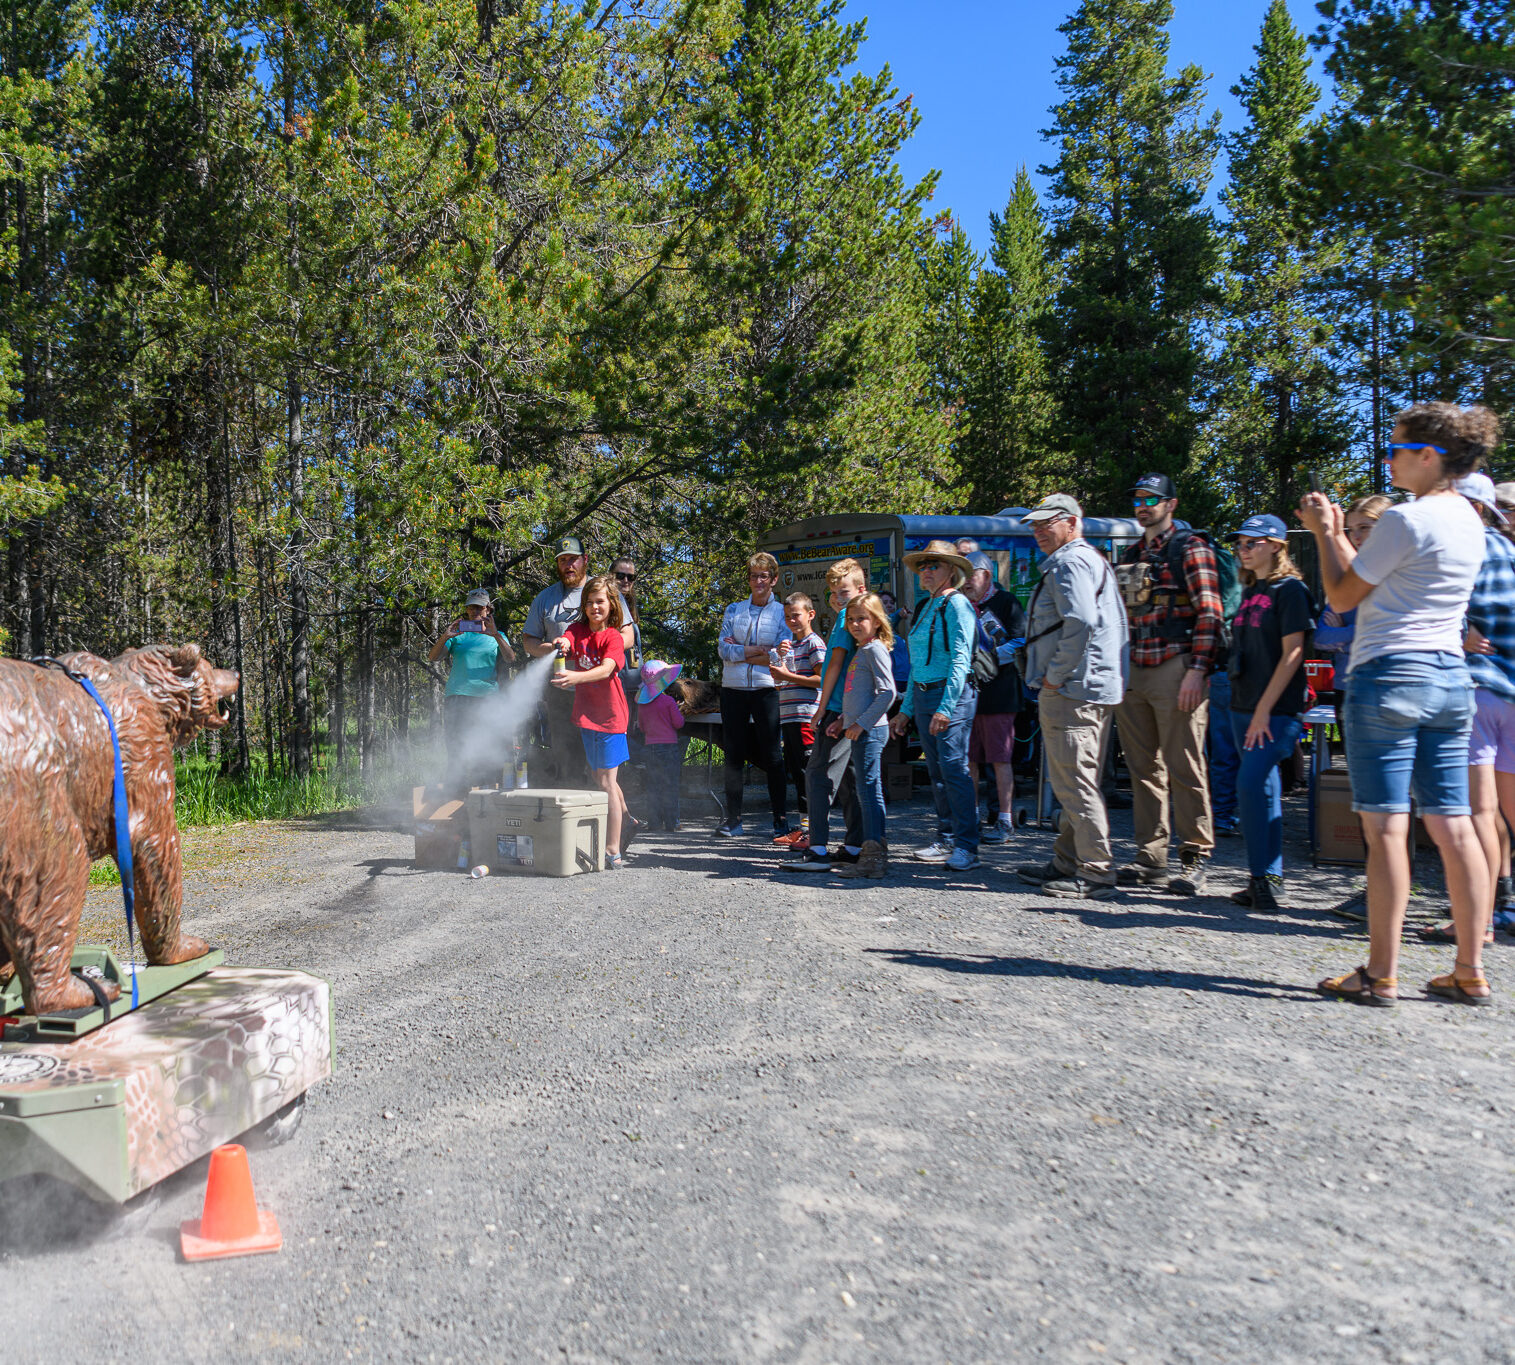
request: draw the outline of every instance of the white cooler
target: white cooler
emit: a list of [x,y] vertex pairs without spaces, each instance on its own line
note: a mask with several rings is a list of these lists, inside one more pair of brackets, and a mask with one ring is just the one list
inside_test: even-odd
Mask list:
[[471,862],[488,866],[492,874],[519,873],[565,877],[578,873],[604,870],[608,799],[604,792],[551,788],[506,790],[473,789],[468,798]]

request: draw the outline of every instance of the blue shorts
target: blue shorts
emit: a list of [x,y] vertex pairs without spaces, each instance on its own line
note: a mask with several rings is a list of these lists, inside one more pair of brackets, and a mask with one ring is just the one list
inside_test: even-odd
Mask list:
[[593,769],[613,769],[629,761],[629,749],[626,735],[622,733],[608,733],[581,728],[581,736],[588,764]]
[[1422,814],[1450,816],[1471,814],[1468,781],[1469,745],[1475,708],[1473,683],[1462,655],[1446,652],[1414,652],[1376,657],[1351,669],[1345,709],[1348,765],[1353,793],[1353,810],[1371,813],[1405,813],[1411,809],[1411,795]]

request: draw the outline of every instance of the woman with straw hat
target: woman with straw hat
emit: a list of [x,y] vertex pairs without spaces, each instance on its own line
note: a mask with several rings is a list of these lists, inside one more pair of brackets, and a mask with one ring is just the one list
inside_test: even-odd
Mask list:
[[972,572],[972,565],[949,541],[933,540],[920,550],[905,555],[905,565],[916,574],[928,600],[919,607],[909,638],[910,678],[900,711],[890,724],[894,734],[902,736],[913,719],[917,724],[939,819],[939,836],[931,845],[915,852],[916,859],[962,871],[978,866],[979,827],[976,795],[968,761],[969,739],[977,703],[970,668],[976,636],[976,611],[961,590]]

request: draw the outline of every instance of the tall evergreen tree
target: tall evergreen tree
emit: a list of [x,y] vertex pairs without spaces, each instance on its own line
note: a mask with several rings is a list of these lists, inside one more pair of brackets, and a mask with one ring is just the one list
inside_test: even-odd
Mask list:
[[1295,161],[1319,92],[1308,76],[1307,41],[1291,22],[1285,0],[1272,0],[1262,26],[1255,65],[1233,89],[1247,115],[1243,129],[1227,139],[1231,175],[1221,199],[1227,211],[1228,271],[1222,329],[1225,343],[1214,418],[1204,437],[1214,456],[1206,467],[1224,478],[1240,516],[1264,508],[1287,514],[1304,488],[1301,471],[1307,464],[1335,477],[1348,472],[1341,467],[1352,430],[1331,348],[1335,333],[1332,299],[1322,278],[1343,255],[1326,230],[1306,213]]
[[996,512],[1013,498],[1032,500],[1049,489],[1048,438],[1053,409],[1042,331],[1057,279],[1049,255],[1044,215],[1026,167],[1019,169],[1004,215],[990,214],[991,242],[988,264],[976,276],[965,401],[966,429],[957,454],[970,490],[966,507],[974,512]]
[[1189,493],[1202,493],[1203,480],[1189,478],[1202,354],[1199,328],[1216,295],[1217,242],[1211,216],[1202,205],[1217,144],[1218,115],[1203,116],[1205,76],[1194,64],[1166,75],[1170,0],[1084,0],[1061,28],[1068,50],[1056,60],[1062,97],[1046,135],[1057,143],[1060,156],[1042,172],[1051,177],[1052,244],[1064,276],[1047,319],[1048,354],[1057,401],[1058,443],[1067,460],[1062,475],[1094,506],[1115,507],[1133,478],[1149,468],[1167,472]]

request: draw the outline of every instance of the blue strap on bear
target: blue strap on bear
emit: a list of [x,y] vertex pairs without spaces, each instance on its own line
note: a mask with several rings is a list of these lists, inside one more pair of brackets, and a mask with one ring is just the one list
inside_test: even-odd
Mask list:
[[131,1003],[134,1010],[139,1004],[135,951],[134,922],[134,878],[129,826],[129,814],[123,764],[118,734],[112,713],[90,680],[56,659],[45,656],[35,656],[30,661],[38,665],[56,667],[72,680],[80,685],[95,702],[105,719],[109,730],[114,759],[113,794],[115,857],[121,879],[128,943],[131,978]]

